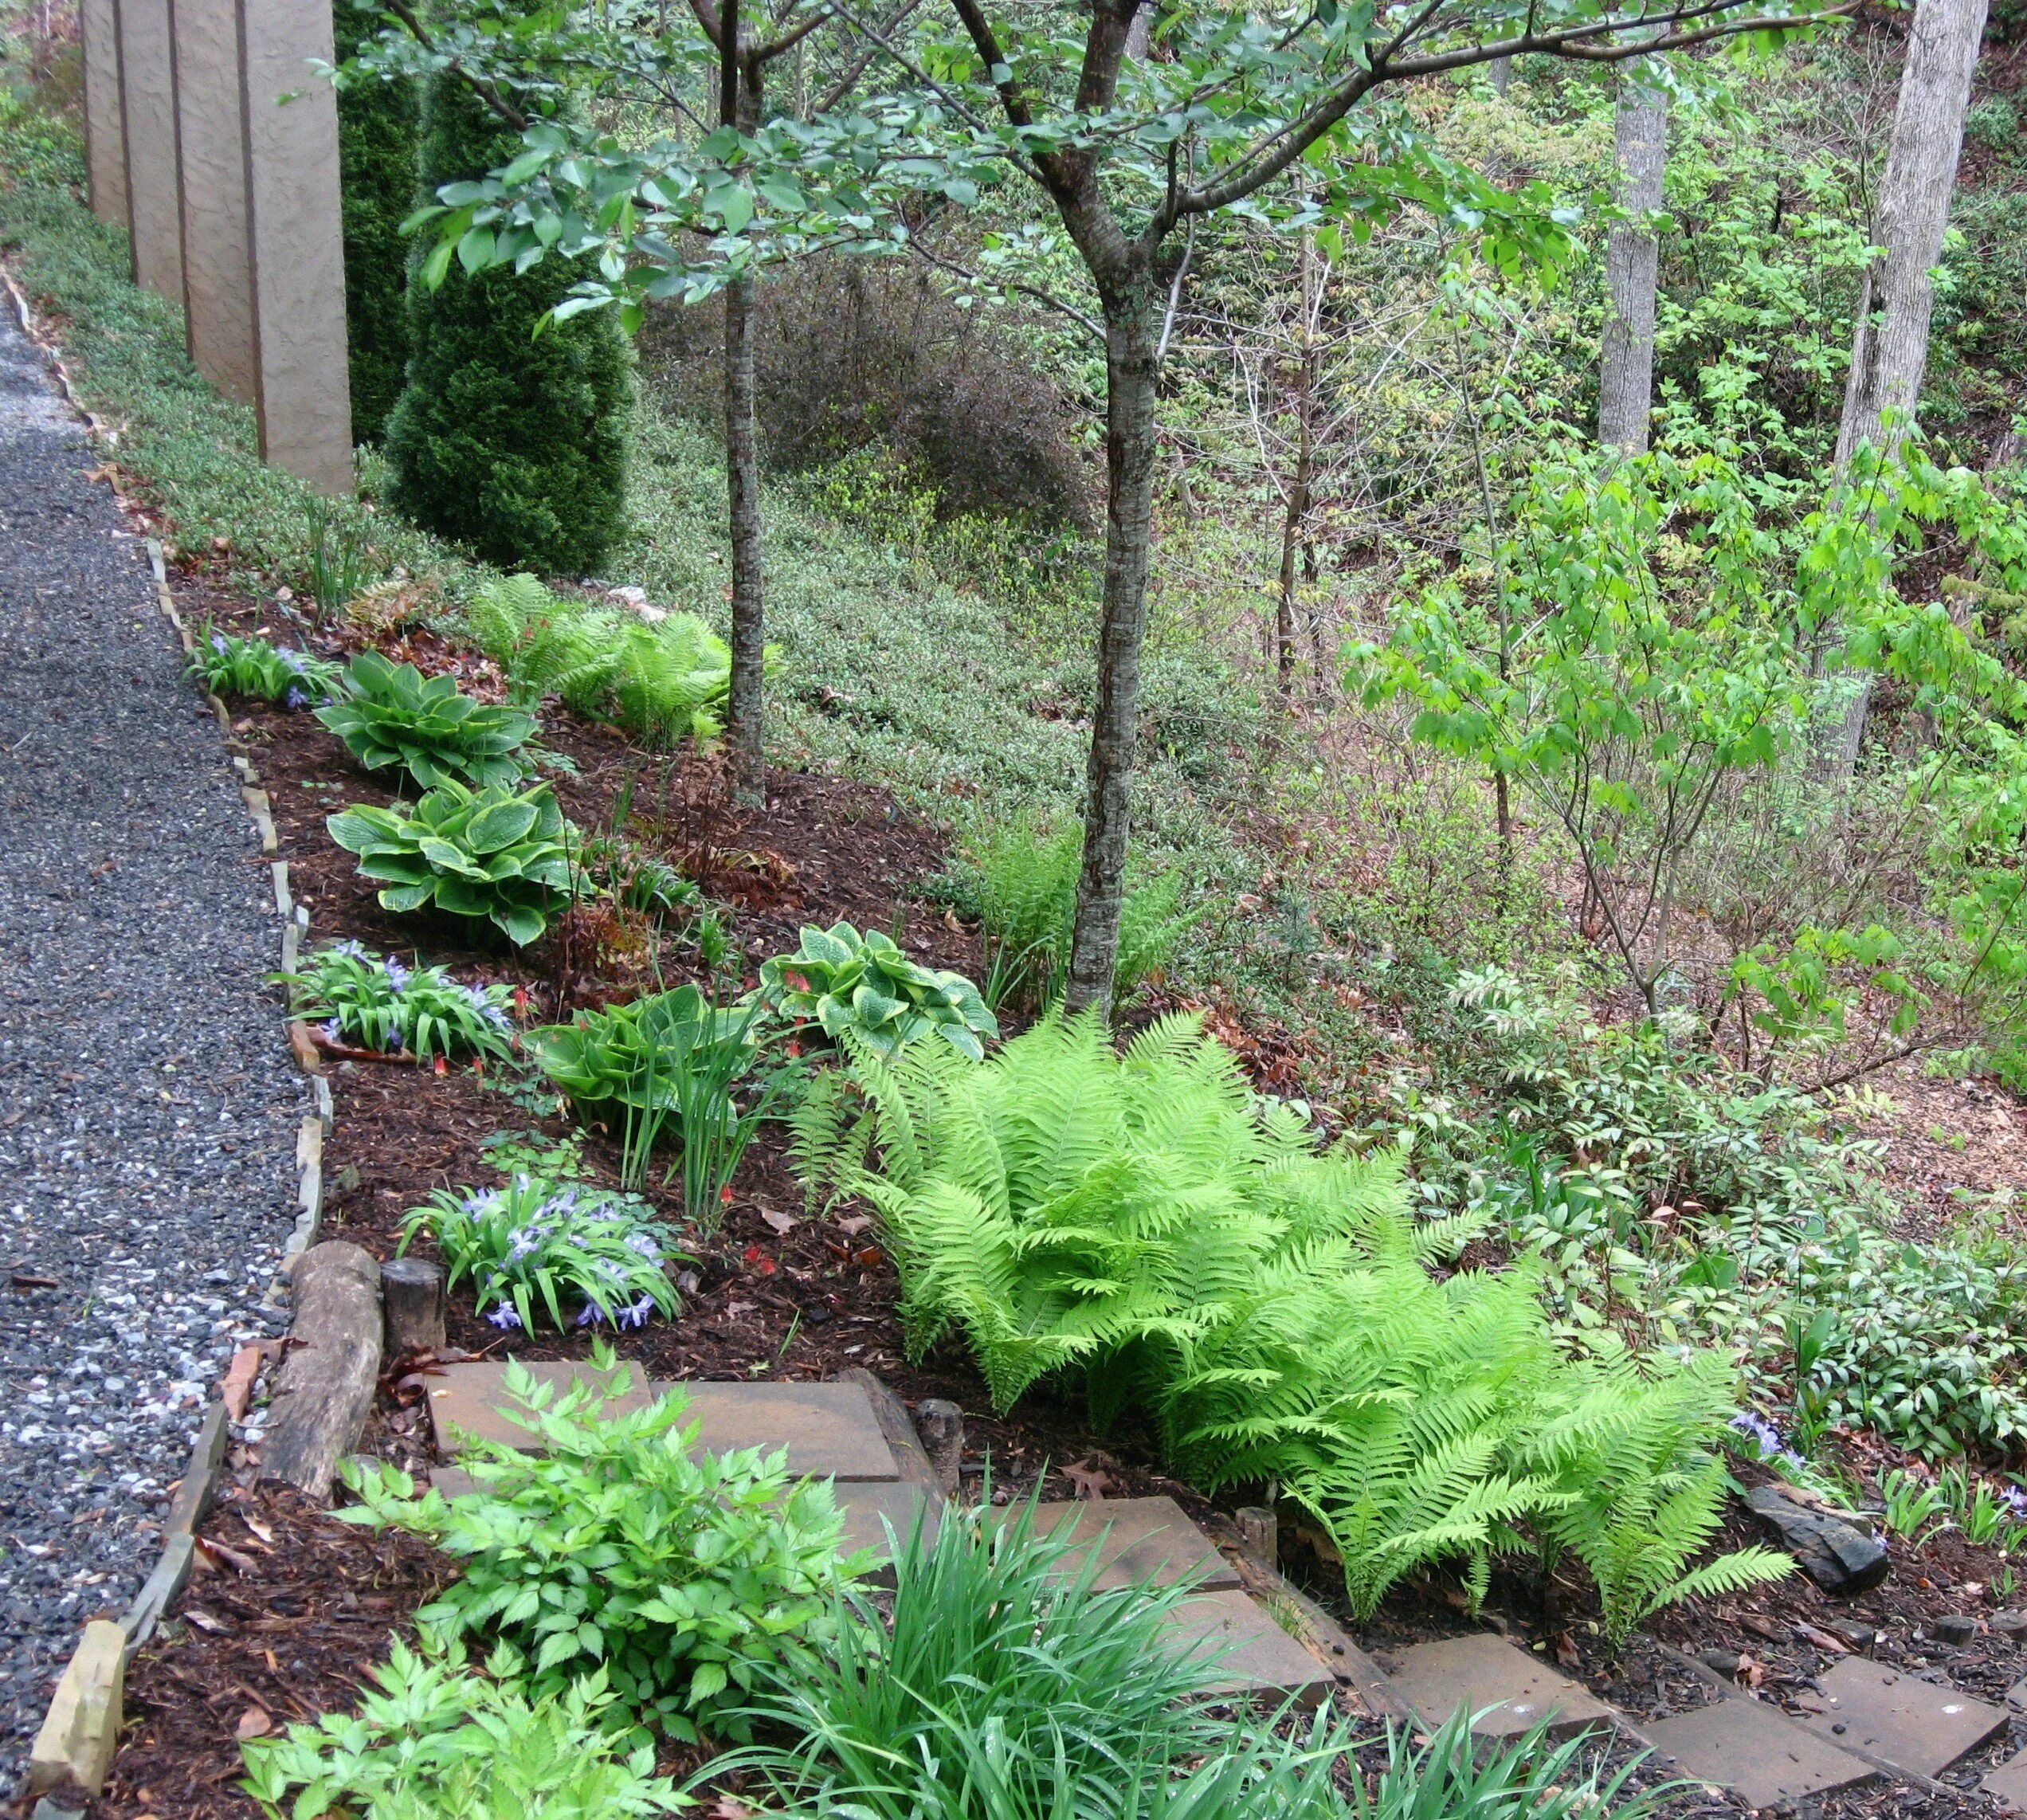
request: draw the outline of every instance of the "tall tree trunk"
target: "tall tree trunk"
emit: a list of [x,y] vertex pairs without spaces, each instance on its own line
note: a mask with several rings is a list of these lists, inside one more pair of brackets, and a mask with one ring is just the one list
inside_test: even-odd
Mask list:
[[1304,233],[1300,246],[1300,360],[1294,396],[1297,430],[1296,465],[1286,497],[1279,577],[1276,633],[1278,685],[1284,712],[1292,707],[1296,658],[1297,565],[1310,509],[1314,468],[1314,414],[1316,359],[1314,334],[1315,308],[1313,248],[1309,235]]
[[1509,56],[1492,59],[1485,65],[1494,91],[1503,98],[1508,94],[1511,80],[1513,58]]
[[1136,759],[1141,661],[1146,626],[1154,478],[1157,458],[1158,333],[1162,299],[1145,269],[1106,288],[1108,379],[1107,435],[1108,520],[1096,706],[1088,767],[1085,836],[1066,998],[1068,1010],[1094,1010],[1110,1021],[1130,830],[1131,788]]
[[[752,277],[743,274],[728,284],[724,293],[723,381],[731,585],[731,669],[727,721],[730,779],[735,799],[746,803],[765,799],[764,669],[764,577],[755,402]],[[722,14],[720,120],[750,133],[757,128],[761,112],[761,72],[758,63],[741,57],[738,0],[726,0]]]
[[[1880,190],[1875,241],[1884,251],[1864,276],[1837,447],[1837,464],[1843,469],[1863,441],[1891,452],[1918,404],[1926,364],[1933,297],[1931,274],[1940,257],[1962,144],[1963,124],[1986,18],[1987,0],[1919,0],[1912,16],[1892,133]],[[1886,429],[1882,420],[1888,410],[1903,414],[1901,429]]]
[[1620,74],[1615,110],[1615,134],[1618,172],[1614,199],[1633,218],[1613,223],[1608,234],[1606,264],[1608,306],[1601,352],[1598,437],[1601,443],[1630,456],[1647,449],[1652,401],[1659,242],[1643,218],[1663,206],[1667,155],[1667,108],[1665,95],[1643,82],[1644,70],[1633,64]]

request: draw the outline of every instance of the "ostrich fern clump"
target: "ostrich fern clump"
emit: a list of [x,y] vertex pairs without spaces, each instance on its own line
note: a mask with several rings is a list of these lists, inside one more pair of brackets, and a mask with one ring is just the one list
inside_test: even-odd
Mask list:
[[891,1060],[857,1049],[850,1080],[812,1094],[798,1117],[798,1152],[806,1173],[872,1202],[900,1272],[908,1343],[919,1352],[953,1329],[964,1335],[1002,1410],[1045,1376],[1080,1378],[1101,1423],[1130,1402],[1149,1413],[1178,1473],[1207,1490],[1273,1479],[1317,1516],[1340,1551],[1354,1610],[1368,1616],[1402,1576],[1440,1561],[1457,1562],[1480,1597],[1496,1551],[1574,1551],[1592,1571],[1615,1639],[1662,1602],[1768,1577],[1778,1560],[1754,1549],[1686,1571],[1715,1530],[1723,1475],[1709,1447],[1730,1407],[1723,1363],[1708,1359],[1643,1375],[1624,1363],[1571,1360],[1555,1343],[1527,1271],[1429,1273],[1472,1234],[1463,1222],[1417,1222],[1407,1206],[1400,1154],[1323,1147],[1296,1111],[1252,1095],[1230,1055],[1185,1017],[1165,1019],[1116,1053],[1095,1020],[1047,1018],[980,1064],[923,1046]]

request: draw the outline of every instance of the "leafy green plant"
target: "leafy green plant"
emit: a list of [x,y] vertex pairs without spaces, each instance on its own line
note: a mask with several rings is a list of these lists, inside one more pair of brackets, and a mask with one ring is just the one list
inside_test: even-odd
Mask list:
[[694,614],[672,613],[652,623],[630,612],[559,598],[531,575],[516,575],[477,589],[467,607],[468,622],[480,646],[532,694],[555,693],[572,710],[589,718],[609,720],[657,744],[673,745],[687,737],[710,738],[720,732],[730,675],[730,649]]
[[670,1783],[657,1776],[652,1744],[628,1748],[615,1728],[614,1698],[602,1672],[531,1699],[518,1685],[523,1660],[511,1649],[496,1651],[484,1676],[467,1669],[465,1651],[455,1643],[440,1654],[421,1653],[396,1639],[386,1664],[371,1671],[374,1685],[363,1688],[357,1714],[328,1714],[313,1724],[292,1724],[284,1736],[241,1744],[247,1775],[240,1786],[272,1820],[301,1820],[339,1813],[367,1820],[610,1820],[672,1812],[683,1805]]
[[554,913],[591,888],[567,850],[571,832],[547,785],[519,794],[502,789],[472,790],[449,780],[426,794],[413,810],[355,805],[327,818],[327,826],[336,843],[359,857],[360,873],[382,883],[378,902],[390,912],[409,912],[431,907],[453,916],[488,920],[518,946],[539,939]]
[[1975,1547],[2006,1546],[2013,1532],[2027,1521],[2027,1492],[2014,1484],[1999,1490],[1990,1479],[1961,1464],[1943,1469],[1937,1481],[1953,1522],[1968,1543]]
[[308,579],[319,623],[339,610],[363,591],[366,584],[365,542],[361,526],[320,496],[312,495],[308,503]]
[[1218,1680],[1215,1658],[1179,1651],[1169,1625],[1187,1587],[1096,1588],[1095,1551],[1072,1562],[1067,1540],[1037,1533],[1033,1500],[1011,1510],[947,1507],[932,1539],[919,1527],[898,1540],[889,1620],[862,1598],[852,1601],[825,1652],[770,1675],[755,1714],[794,1743],[739,1753],[739,1767],[758,1771],[790,1811],[861,1814],[868,1820],[969,1820],[970,1816],[1138,1815],[1185,1761],[1237,1750],[1241,1734],[1204,1711],[1201,1701]]
[[259,637],[225,633],[207,621],[199,627],[186,673],[211,693],[222,696],[283,701],[290,707],[300,707],[327,698],[336,691],[339,666]]
[[680,1306],[666,1266],[683,1258],[670,1245],[667,1230],[640,1201],[539,1175],[518,1171],[500,1189],[438,1191],[404,1218],[401,1253],[425,1233],[444,1255],[450,1287],[469,1278],[478,1302],[494,1326],[533,1332],[541,1312],[556,1328],[565,1326],[565,1302],[577,1302],[574,1325],[639,1328],[656,1313],[671,1319]]
[[355,657],[345,673],[335,700],[318,711],[318,720],[343,740],[354,759],[369,771],[395,767],[425,790],[453,781],[481,788],[508,788],[519,781],[527,767],[521,751],[535,727],[532,716],[516,708],[485,704],[463,694],[451,676],[425,678],[412,663],[392,664],[378,651],[367,649]]
[[805,926],[796,951],[766,961],[760,970],[759,1000],[772,1014],[798,1022],[813,1022],[834,1042],[848,1030],[869,1049],[889,1055],[933,1032],[970,1060],[983,1059],[985,1040],[998,1037],[998,1024],[971,982],[956,972],[929,969],[911,960],[888,935],[840,921],[827,931]]
[[1880,1473],[1878,1484],[1881,1506],[1880,1521],[1888,1533],[1901,1537],[1918,1550],[1948,1524],[1950,1506],[1947,1494],[1939,1485],[1906,1469],[1894,1468]]
[[484,1634],[508,1642],[529,1658],[525,1685],[536,1697],[565,1693],[577,1675],[602,1666],[624,1718],[678,1739],[695,1740],[701,1726],[740,1735],[747,1724],[740,1709],[768,1665],[810,1661],[837,1638],[837,1596],[852,1574],[838,1557],[844,1526],[827,1482],[789,1480],[784,1452],[695,1456],[696,1426],[683,1426],[687,1401],[676,1391],[638,1410],[605,1412],[606,1397],[625,1395],[632,1375],[602,1345],[590,1361],[599,1384],[581,1379],[561,1393],[511,1363],[505,1378],[509,1418],[529,1433],[533,1453],[495,1442],[474,1445],[461,1458],[480,1489],[449,1501],[433,1489],[417,1498],[411,1478],[386,1463],[347,1466],[346,1478],[363,1502],[338,1514],[369,1528],[395,1528],[425,1536],[461,1565],[462,1572],[418,1618],[449,1638]]
[[1643,1760],[1637,1758],[1609,1771],[1590,1734],[1554,1741],[1549,1720],[1488,1750],[1472,1732],[1473,1713],[1460,1708],[1419,1748],[1389,1728],[1387,1762],[1371,1780],[1354,1775],[1350,1813],[1359,1820],[1492,1820],[1494,1816],[1526,1816],[1531,1820],[1633,1820],[1653,1813],[1666,1801],[1670,1788],[1629,1794],[1627,1786]]
[[[986,939],[989,966],[984,999],[994,1010],[1004,1004],[1038,1009],[1059,998],[1066,978],[1084,837],[1080,825],[1072,820],[1051,830],[1029,813],[990,826],[966,845],[963,863],[946,882],[946,888],[963,909],[979,920]],[[1136,987],[1167,964],[1180,938],[1198,919],[1180,911],[1181,880],[1171,873],[1129,888],[1122,908],[1115,992],[1120,1002]]]
[[384,1053],[406,1052],[419,1061],[466,1053],[495,1059],[508,1054],[514,1030],[509,1010],[513,990],[508,986],[467,986],[455,981],[440,967],[409,968],[391,956],[380,957],[351,940],[316,951],[293,972],[273,976],[289,987],[294,1010],[304,1019],[322,1020],[331,1039]]
[[618,1120],[625,1151],[621,1179],[636,1190],[645,1186],[651,1155],[665,1128],[672,1124],[680,1143],[685,1209],[693,1218],[715,1226],[731,1177],[779,1087],[770,1080],[742,1108],[736,1091],[759,1060],[759,1011],[755,1005],[723,1008],[697,986],[688,985],[599,1011],[581,1011],[571,1024],[543,1026],[527,1033],[526,1047],[538,1067],[582,1110]]
[[[1663,1595],[1682,1578],[1686,1536],[1715,1520],[1722,1480],[1704,1469],[1723,1422],[1711,1364],[1696,1366],[1693,1393],[1562,1354],[1548,1328],[1530,1268],[1433,1276],[1427,1262],[1453,1253],[1478,1223],[1413,1218],[1402,1187],[1400,1153],[1325,1150],[1294,1108],[1254,1099],[1230,1057],[1187,1018],[1162,1020],[1117,1055],[1093,1021],[1048,1018],[974,1065],[937,1045],[854,1060],[865,1113],[819,1094],[798,1116],[798,1155],[810,1174],[863,1194],[876,1210],[900,1276],[907,1340],[917,1352],[954,1328],[968,1340],[998,1408],[1052,1373],[1080,1380],[1101,1424],[1130,1401],[1145,1406],[1178,1474],[1207,1490],[1273,1479],[1314,1514],[1339,1548],[1354,1611],[1367,1616],[1406,1573],[1459,1559],[1481,1594],[1492,1554],[1586,1499],[1583,1547],[1608,1580],[1614,1614]],[[1607,1469],[1617,1447],[1657,1462],[1646,1475]]]

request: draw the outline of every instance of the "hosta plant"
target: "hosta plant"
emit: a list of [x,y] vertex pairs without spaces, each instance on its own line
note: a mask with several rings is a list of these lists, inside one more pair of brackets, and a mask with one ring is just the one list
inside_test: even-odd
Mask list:
[[431,907],[455,916],[488,920],[517,944],[526,946],[542,935],[551,916],[592,888],[570,857],[567,843],[574,837],[546,785],[519,794],[504,788],[473,790],[453,780],[428,793],[412,810],[356,804],[327,819],[327,827],[337,844],[358,856],[359,873],[382,884],[378,901],[390,912],[410,912]]
[[402,1253],[422,1234],[433,1239],[446,1264],[450,1287],[470,1280],[478,1303],[497,1328],[532,1332],[545,1316],[551,1326],[638,1328],[656,1313],[672,1317],[680,1304],[665,1265],[683,1259],[645,1205],[634,1198],[519,1171],[500,1188],[473,1190],[437,1190],[427,1204],[411,1210],[403,1221]]
[[508,986],[469,986],[453,979],[441,967],[409,967],[392,956],[378,957],[354,940],[320,950],[303,961],[294,973],[276,976],[290,987],[293,1010],[303,1019],[320,1022],[330,1040],[386,1053],[406,1053],[421,1061],[465,1053],[496,1058],[508,1054],[514,1029],[509,1010],[513,990]]
[[482,1635],[507,1642],[530,1658],[524,1686],[537,1699],[566,1692],[574,1678],[602,1666],[614,1692],[641,1725],[691,1740],[700,1729],[743,1732],[743,1709],[766,1669],[810,1660],[835,1643],[839,1598],[855,1565],[839,1560],[844,1527],[828,1481],[790,1479],[784,1452],[699,1454],[680,1391],[633,1411],[602,1406],[627,1392],[632,1375],[602,1346],[592,1354],[592,1376],[561,1392],[510,1363],[505,1387],[531,1451],[490,1441],[473,1445],[461,1458],[480,1489],[449,1500],[435,1489],[417,1498],[412,1480],[389,1465],[347,1467],[345,1477],[363,1501],[340,1514],[368,1527],[395,1527],[428,1537],[463,1570],[417,1618],[449,1636]]
[[318,712],[318,720],[343,740],[355,759],[369,770],[396,767],[425,790],[454,780],[483,787],[512,786],[528,768],[521,751],[535,728],[533,716],[516,708],[484,704],[461,692],[453,678],[445,675],[425,679],[412,663],[394,664],[371,649],[356,656],[341,679],[337,700]]
[[356,1713],[335,1713],[241,1745],[247,1774],[240,1786],[272,1820],[304,1820],[340,1814],[366,1820],[618,1820],[674,1812],[684,1805],[668,1779],[657,1776],[653,1744],[627,1740],[613,1724],[614,1699],[604,1674],[594,1669],[571,1685],[531,1698],[519,1684],[523,1660],[510,1648],[495,1650],[484,1675],[469,1669],[465,1649],[454,1643],[440,1654],[421,1653],[396,1640],[386,1665],[371,1671],[374,1686],[363,1689]]
[[206,622],[198,633],[187,673],[211,693],[221,696],[282,701],[296,708],[326,700],[335,692],[340,673],[336,665],[259,637],[225,633]]
[[761,1001],[778,1017],[814,1023],[834,1042],[849,1031],[872,1049],[892,1056],[908,1044],[934,1033],[965,1057],[982,1059],[986,1040],[998,1037],[998,1024],[974,985],[959,973],[929,969],[910,959],[888,935],[872,929],[861,934],[851,923],[841,921],[827,931],[805,926],[797,951],[768,960],[761,968]]

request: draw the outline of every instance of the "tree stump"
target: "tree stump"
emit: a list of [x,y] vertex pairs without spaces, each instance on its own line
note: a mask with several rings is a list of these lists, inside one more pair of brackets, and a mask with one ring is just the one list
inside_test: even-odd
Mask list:
[[391,1358],[414,1351],[441,1351],[445,1345],[445,1273],[440,1265],[406,1257],[384,1262],[379,1269],[384,1307],[386,1353]]
[[380,1268],[376,1260],[355,1244],[335,1240],[315,1245],[303,1254],[292,1271],[295,1308],[291,1348],[279,1375],[262,1453],[261,1475],[290,1483],[320,1503],[327,1500],[339,1461],[355,1447],[374,1398],[381,1356]]
[[957,1404],[941,1398],[927,1398],[918,1403],[915,1418],[940,1492],[947,1500],[956,1500],[960,1487],[964,1430],[962,1410]]

